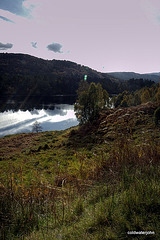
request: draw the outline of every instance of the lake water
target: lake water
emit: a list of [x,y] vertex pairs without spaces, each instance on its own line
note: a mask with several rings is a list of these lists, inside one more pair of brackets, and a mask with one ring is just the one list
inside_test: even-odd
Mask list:
[[47,131],[62,130],[78,125],[78,122],[75,115],[74,110],[74,105],[72,104],[47,104],[49,105],[45,105],[38,109],[34,108],[30,110],[10,110],[12,109],[2,112],[0,112],[0,137],[7,135],[19,133],[24,133],[32,132],[32,128],[35,121],[39,121],[41,128],[42,126],[42,131]]

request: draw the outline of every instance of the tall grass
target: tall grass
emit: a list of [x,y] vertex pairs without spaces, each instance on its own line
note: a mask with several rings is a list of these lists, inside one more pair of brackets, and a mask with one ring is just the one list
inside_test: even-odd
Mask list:
[[141,236],[141,239],[157,239],[160,234],[159,217],[160,219],[160,181],[160,168],[159,164],[160,156],[160,146],[148,138],[142,143],[138,143],[131,139],[124,138],[116,140],[112,148],[108,148],[107,144],[102,144],[91,152],[86,151],[74,152],[74,158],[65,165],[65,173],[62,169],[58,176],[53,174],[54,182],[41,175],[36,170],[32,171],[32,175],[28,177],[22,167],[11,168],[5,181],[0,187],[0,193],[1,239],[104,239],[129,239],[127,232],[132,230],[147,231],[155,231],[155,235]]

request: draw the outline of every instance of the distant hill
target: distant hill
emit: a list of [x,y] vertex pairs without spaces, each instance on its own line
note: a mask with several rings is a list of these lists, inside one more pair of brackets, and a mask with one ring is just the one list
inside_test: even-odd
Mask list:
[[157,73],[146,73],[150,75],[155,75],[160,76],[160,72],[155,72]]
[[43,95],[66,94],[75,94],[79,84],[80,80],[84,79],[84,75],[87,75],[87,82],[101,82],[104,87],[111,93],[115,92],[117,88],[117,84],[118,80],[111,76],[107,75],[103,76],[101,73],[94,70],[88,67],[72,62],[68,61],[54,60],[46,60],[24,54],[7,54],[2,53],[0,56],[0,86],[1,92],[8,94],[12,94],[27,95],[30,91],[30,94],[35,95]]
[[110,72],[112,73],[107,73],[107,75],[109,75],[124,81],[131,79],[144,79],[153,81],[157,83],[159,82],[160,74],[160,73],[151,73],[141,74],[133,72]]
[[141,88],[145,86],[149,86],[153,84],[153,82],[149,81],[138,80],[130,81],[124,83],[115,76],[98,72],[88,67],[72,62],[68,61],[54,60],[46,60],[28,55],[24,54],[0,53],[0,87],[1,97],[8,95],[15,99],[27,99],[34,96],[41,98],[46,98],[55,95],[72,95],[76,94],[76,90],[78,89],[79,83],[83,78],[84,80],[84,75],[87,75],[87,81],[96,83],[100,82],[104,88],[108,91],[109,94],[116,94],[125,90],[133,91]]

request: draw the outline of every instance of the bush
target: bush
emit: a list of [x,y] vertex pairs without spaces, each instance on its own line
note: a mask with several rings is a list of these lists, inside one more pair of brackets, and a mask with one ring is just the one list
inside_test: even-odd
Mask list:
[[154,120],[156,127],[159,123],[160,119],[160,107],[158,107],[154,112]]

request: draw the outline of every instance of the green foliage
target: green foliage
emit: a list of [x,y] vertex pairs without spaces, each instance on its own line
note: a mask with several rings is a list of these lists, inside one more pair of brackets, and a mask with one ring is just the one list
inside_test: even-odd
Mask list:
[[[123,92],[124,90],[129,91],[136,91],[136,90],[146,86],[149,87],[154,83],[148,80],[138,79],[132,79],[128,81],[124,81],[122,82],[117,79],[115,79],[109,75],[101,73],[69,61],[51,60],[45,60],[31,56],[23,54],[6,54],[0,53],[0,90],[2,99],[0,99],[0,106],[1,110],[5,111],[4,105],[6,106],[5,102],[7,103],[9,99],[14,100],[16,104],[24,108],[25,104],[34,97],[39,100],[43,101],[50,98],[53,100],[53,95],[75,95],[80,82],[86,75],[89,83],[93,82],[97,84],[99,82],[101,83],[103,88],[110,94],[117,94]],[[23,101],[23,106],[17,103],[20,101]]]
[[23,54],[5,54],[1,53],[0,56],[0,67],[1,71],[0,80],[0,91],[2,96],[8,95],[13,96],[17,101],[20,97],[22,100],[34,96],[42,99],[53,96],[58,94],[67,95],[75,95],[78,88],[79,83],[86,75],[89,82],[93,82],[97,83],[102,81],[105,89],[110,92],[115,92],[118,86],[116,81],[109,76],[106,76],[91,69],[69,61],[51,60],[45,60],[41,59],[31,56]]
[[141,103],[145,103],[149,101],[150,99],[150,94],[148,89],[146,89],[142,92],[141,99]]
[[134,95],[134,104],[132,105],[136,105],[134,106],[139,105],[141,104],[141,99],[140,95],[138,91],[136,91]]
[[139,89],[141,90],[135,90],[137,91],[133,92],[124,91],[116,96],[114,102],[115,102],[114,106],[116,107],[120,106],[123,107],[127,107],[139,105],[142,103],[145,103],[149,101],[155,102],[155,101],[159,102],[160,96],[160,91],[158,85],[159,84],[155,84],[150,87],[146,87]]
[[79,88],[77,92],[78,94],[78,98],[74,107],[75,112],[76,116],[80,123],[81,124],[83,124],[89,121],[92,121],[97,118],[100,111],[100,110],[104,108],[107,102],[109,102],[109,97],[107,91],[103,89],[100,83],[99,83],[96,85],[95,83],[91,83],[90,85],[85,81],[81,81]]
[[114,107],[115,106],[116,107],[120,106],[124,107],[128,107],[128,99],[129,93],[130,92],[124,91],[118,95],[115,99]]
[[[131,238],[139,237],[142,239],[159,239],[160,231],[159,223],[160,209],[160,181],[160,165],[159,161],[160,157],[160,128],[155,128],[152,120],[153,114],[153,109],[156,109],[157,103],[143,107],[144,112],[138,110],[141,106],[135,107],[128,109],[107,109],[102,112],[98,120],[84,125],[63,131],[45,132],[35,134],[31,133],[25,134],[19,134],[0,138],[0,215],[1,219],[0,224],[1,231],[0,239],[23,239],[27,240],[60,239],[67,239],[71,240],[78,239],[95,240],[100,239],[129,239],[127,232],[131,230],[140,231],[154,231],[156,234],[139,236],[131,236]],[[126,129],[125,117],[128,121]],[[108,132],[113,139],[108,138]],[[141,121],[137,126],[136,121]],[[130,114],[126,114],[129,109]],[[87,88],[89,92],[89,86]]]
[[128,103],[127,98],[126,94],[123,98],[123,100],[121,102],[120,106],[123,107],[128,107],[128,104],[127,101]]
[[154,120],[156,127],[159,123],[160,119],[160,107],[159,107],[154,111],[154,115],[153,118],[154,116]]
[[160,105],[160,85],[156,94],[156,100]]

